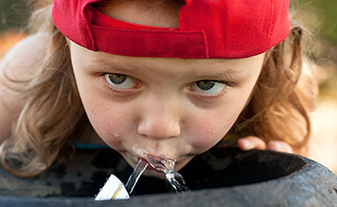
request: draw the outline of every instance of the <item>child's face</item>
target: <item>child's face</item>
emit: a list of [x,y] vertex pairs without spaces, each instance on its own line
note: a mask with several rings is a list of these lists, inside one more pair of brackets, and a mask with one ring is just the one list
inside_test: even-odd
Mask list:
[[263,55],[253,57],[245,59],[190,59],[168,58],[151,58],[118,56],[101,52],[93,52],[70,42],[73,67],[80,95],[89,120],[100,137],[111,147],[120,152],[131,165],[135,166],[139,158],[134,148],[141,148],[153,155],[160,156],[167,156],[177,159],[177,170],[181,169],[193,156],[208,150],[223,138],[235,121],[249,98],[260,72],[263,60]]
[[[221,140],[234,123],[247,102],[261,70],[264,54],[244,59],[196,59],[162,58],[130,57],[113,55],[101,52],[94,52],[70,42],[71,55],[75,76],[82,101],[88,117],[94,129],[104,142],[117,151],[134,167],[140,158],[139,149],[144,150],[155,156],[166,156],[176,159],[176,170],[180,170],[184,166],[196,155],[205,152]],[[123,12],[119,11],[125,21],[133,15],[127,11]],[[146,174],[154,176],[160,176],[159,172],[148,170]],[[172,26],[175,22],[167,22],[167,25]],[[166,21],[171,19],[161,19],[161,24]],[[147,18],[138,18],[145,22]],[[131,7],[126,7],[129,11]]]

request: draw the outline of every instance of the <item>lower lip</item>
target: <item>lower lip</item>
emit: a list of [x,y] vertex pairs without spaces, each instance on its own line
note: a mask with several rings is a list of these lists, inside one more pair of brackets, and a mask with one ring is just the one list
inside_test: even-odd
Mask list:
[[162,171],[155,168],[151,165],[152,164],[146,163],[148,164],[146,168],[146,170],[153,171],[155,171],[162,172]]
[[153,168],[149,163],[146,169],[147,170],[155,170],[157,169]]
[[[156,169],[152,167],[148,162],[147,165],[146,170],[156,170]],[[141,158],[139,158],[138,161],[136,164],[137,166],[137,163],[138,163]],[[143,158],[143,160],[144,160],[144,159]]]

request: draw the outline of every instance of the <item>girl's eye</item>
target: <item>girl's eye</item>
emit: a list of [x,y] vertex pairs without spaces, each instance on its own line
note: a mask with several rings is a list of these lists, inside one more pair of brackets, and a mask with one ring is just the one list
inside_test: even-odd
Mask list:
[[112,87],[120,89],[127,89],[134,88],[137,86],[137,82],[132,78],[126,75],[112,73],[108,73],[104,75],[105,79]]
[[199,92],[199,93],[212,95],[220,93],[226,86],[227,84],[223,82],[219,81],[211,80],[202,80],[194,83],[191,87],[192,90]]

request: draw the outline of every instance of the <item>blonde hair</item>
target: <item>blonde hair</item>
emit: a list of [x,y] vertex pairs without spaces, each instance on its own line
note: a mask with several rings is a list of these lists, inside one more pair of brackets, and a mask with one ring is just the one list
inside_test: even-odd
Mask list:
[[[17,89],[27,100],[13,127],[12,133],[13,139],[9,139],[2,144],[0,156],[1,162],[5,169],[18,176],[29,177],[37,175],[44,171],[57,159],[61,152],[69,150],[68,146],[71,144],[83,120],[87,119],[77,90],[70,60],[69,50],[65,37],[53,26],[51,18],[51,0],[35,0],[33,5],[35,10],[32,16],[32,26],[37,25],[38,32],[47,32],[50,37],[49,50],[44,60],[31,78],[23,82],[17,83],[26,85]],[[299,149],[307,142],[311,132],[309,112],[313,106],[313,102],[315,84],[310,76],[304,77],[301,72],[303,63],[302,56],[302,31],[300,27],[294,25],[287,40],[279,44],[267,52],[261,74],[248,104],[233,127],[238,135],[255,135],[267,141],[271,139],[282,140],[291,144],[294,148]]]
[[[304,29],[300,26],[293,23],[289,35],[286,40],[280,43],[266,53],[262,71],[252,94],[251,100],[240,116],[233,128],[238,135],[243,136],[255,135],[267,142],[271,140],[277,140],[284,141],[291,145],[295,152],[301,154],[307,153],[304,147],[309,140],[311,133],[311,124],[310,113],[315,107],[315,102],[317,94],[317,83],[313,76],[312,67],[308,67],[305,63],[303,48],[303,35]],[[306,66],[307,73],[303,72],[303,66]]]
[[16,175],[24,177],[30,177],[39,174],[54,162],[61,149],[74,138],[74,129],[78,128],[80,121],[83,117],[83,108],[77,90],[71,66],[69,50],[65,38],[53,25],[51,17],[51,1],[36,1],[37,3],[33,5],[36,9],[32,17],[32,25],[40,25],[38,32],[48,32],[50,36],[49,49],[45,57],[36,70],[35,74],[23,82],[17,82],[20,86],[25,85],[25,87],[11,88],[22,94],[26,102],[20,113],[12,130],[12,139],[9,139],[2,143],[1,156],[1,162],[4,168]]

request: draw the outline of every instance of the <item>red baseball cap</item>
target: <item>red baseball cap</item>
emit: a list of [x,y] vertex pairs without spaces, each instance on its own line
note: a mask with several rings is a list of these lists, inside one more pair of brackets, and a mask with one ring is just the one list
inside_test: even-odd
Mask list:
[[88,49],[95,51],[101,51],[112,54],[128,56],[155,57],[205,58],[243,58],[253,56],[264,52],[284,40],[288,35],[290,28],[288,9],[290,0],[185,0],[185,5],[179,10],[179,28],[168,28],[140,25],[122,21],[105,15],[93,7],[93,3],[101,2],[107,0],[54,0],[52,14],[54,23],[61,33],[74,42]]

